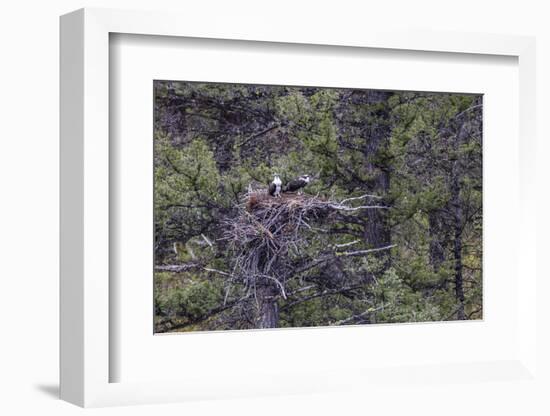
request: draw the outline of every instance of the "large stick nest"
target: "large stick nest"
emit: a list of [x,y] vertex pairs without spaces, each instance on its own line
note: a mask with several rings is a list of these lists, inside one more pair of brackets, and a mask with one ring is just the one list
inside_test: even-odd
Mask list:
[[352,206],[353,203],[364,201],[366,197],[375,198],[369,195],[347,199],[339,202],[312,195],[291,193],[285,193],[278,197],[272,197],[263,190],[250,190],[239,207],[237,216],[225,221],[225,232],[224,239],[228,242],[229,248],[234,254],[234,265],[231,279],[243,282],[250,288],[255,288],[259,282],[268,283],[279,289],[284,297],[285,282],[293,275],[292,258],[298,257],[303,249],[309,245],[311,237],[317,231],[315,227],[318,223],[330,221],[330,217],[340,212],[352,215],[358,210],[384,208],[378,205],[368,206]]

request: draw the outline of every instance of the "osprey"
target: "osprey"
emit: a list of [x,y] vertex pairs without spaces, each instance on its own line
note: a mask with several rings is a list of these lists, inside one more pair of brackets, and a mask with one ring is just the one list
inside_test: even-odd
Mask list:
[[269,186],[268,191],[269,195],[276,197],[280,197],[282,182],[278,175],[279,174],[275,174],[273,180]]
[[310,178],[309,175],[301,175],[301,176],[291,181],[287,184],[283,190],[283,192],[294,192],[298,191],[304,187],[310,182]]

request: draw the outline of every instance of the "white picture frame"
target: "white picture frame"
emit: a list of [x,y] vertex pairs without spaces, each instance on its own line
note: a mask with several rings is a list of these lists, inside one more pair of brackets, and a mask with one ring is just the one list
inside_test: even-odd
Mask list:
[[110,382],[110,364],[116,358],[110,348],[110,288],[109,229],[110,225],[109,196],[110,181],[109,134],[109,36],[113,33],[215,39],[256,42],[277,42],[281,44],[328,45],[339,47],[374,48],[461,54],[505,55],[517,58],[519,63],[519,124],[520,206],[518,222],[517,265],[523,272],[517,294],[518,347],[515,354],[505,360],[460,364],[449,362],[436,365],[419,362],[412,372],[424,383],[445,380],[460,380],[465,383],[481,383],[486,377],[524,385],[527,379],[533,388],[539,383],[536,358],[536,289],[535,250],[531,249],[535,240],[536,218],[526,209],[534,203],[535,193],[532,179],[535,166],[535,42],[533,38],[504,35],[388,31],[382,32],[372,29],[352,30],[329,34],[312,23],[309,31],[268,25],[249,26],[243,21],[236,34],[234,23],[221,21],[208,26],[201,20],[175,14],[97,9],[83,9],[61,17],[61,351],[61,398],[82,407],[192,400],[202,398],[252,396],[256,395],[334,391],[403,381],[411,371],[388,368],[350,370],[349,368],[335,369],[321,373],[271,374],[263,378],[235,383],[222,375],[215,381],[206,377],[185,379],[180,381]]

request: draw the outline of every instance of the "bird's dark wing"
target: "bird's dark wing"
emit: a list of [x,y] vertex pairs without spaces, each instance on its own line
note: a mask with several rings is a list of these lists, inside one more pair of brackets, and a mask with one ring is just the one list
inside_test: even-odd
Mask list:
[[305,184],[305,182],[299,179],[296,179],[289,182],[284,189],[285,192],[293,192],[298,190],[304,186]]
[[276,186],[273,182],[269,184],[268,191],[269,195],[273,196],[275,192],[276,188]]

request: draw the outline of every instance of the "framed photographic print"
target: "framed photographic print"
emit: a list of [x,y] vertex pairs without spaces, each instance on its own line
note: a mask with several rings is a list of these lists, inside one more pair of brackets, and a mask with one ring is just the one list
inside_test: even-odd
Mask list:
[[501,383],[535,385],[536,312],[532,217],[524,214],[533,191],[528,177],[533,168],[534,42],[531,38],[470,34],[385,33],[373,30],[328,35],[314,23],[305,38],[298,29],[283,32],[268,25],[261,31],[245,25],[237,36],[224,24],[209,27],[168,14],[83,9],[61,18],[61,245],[61,398],[83,406],[148,403],[212,398],[372,389],[384,395],[388,385],[404,394],[413,384],[461,382],[466,386]]

